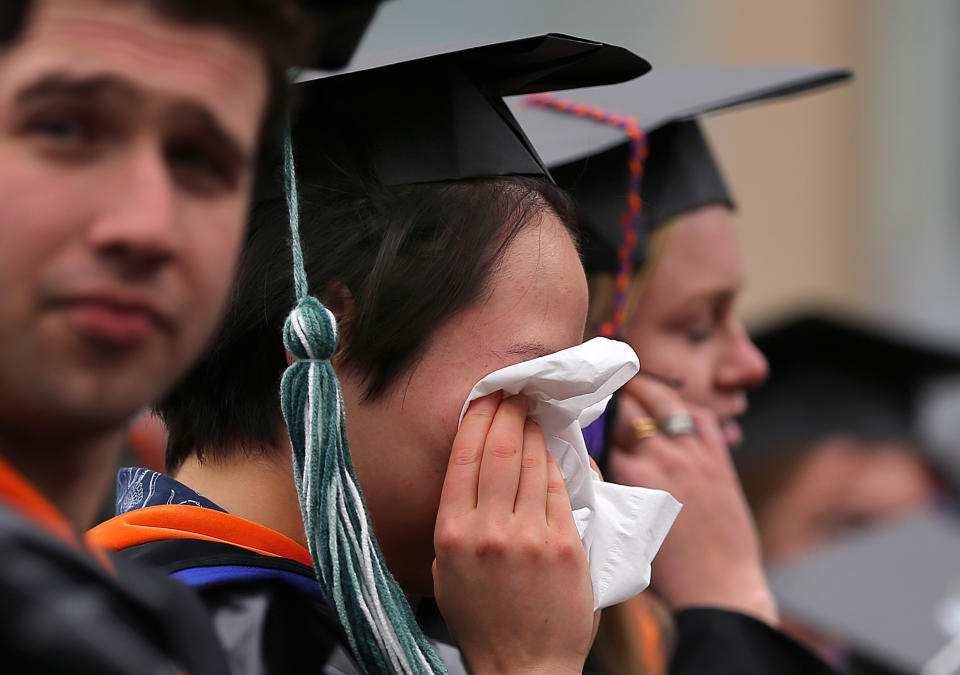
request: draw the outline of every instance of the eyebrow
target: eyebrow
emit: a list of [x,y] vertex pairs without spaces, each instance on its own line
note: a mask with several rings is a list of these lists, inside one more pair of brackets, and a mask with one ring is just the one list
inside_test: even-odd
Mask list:
[[102,75],[84,78],[79,78],[61,73],[51,73],[27,85],[16,94],[15,101],[19,103],[27,103],[33,100],[53,96],[90,99],[101,99],[112,98],[129,105],[138,105],[142,103],[141,97],[135,88],[126,82],[115,77]]
[[174,105],[172,112],[172,116],[187,123],[196,125],[199,130],[217,150],[223,154],[223,160],[230,164],[246,168],[251,165],[253,160],[252,153],[244,149],[240,142],[222,126],[208,110],[194,103],[182,102]]
[[[109,100],[125,107],[135,107],[143,105],[143,97],[137,89],[126,81],[111,75],[100,75],[88,77],[77,77],[62,73],[51,73],[27,85],[16,94],[15,101],[21,104],[49,97],[56,97],[104,101]],[[170,108],[173,118],[197,125],[200,130],[223,154],[226,161],[247,167],[252,163],[252,153],[244,149],[243,145],[230,133],[223,126],[210,111],[200,104],[190,101],[179,101]]]
[[555,352],[556,350],[552,349],[541,343],[535,342],[528,342],[524,343],[519,343],[512,345],[502,353],[512,355],[521,356],[527,359],[532,359],[545,356]]

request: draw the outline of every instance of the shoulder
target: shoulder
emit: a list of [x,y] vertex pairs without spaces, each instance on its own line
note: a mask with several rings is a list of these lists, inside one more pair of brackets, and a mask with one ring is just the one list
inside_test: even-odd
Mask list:
[[234,675],[265,675],[313,670],[350,675],[361,672],[352,657],[346,635],[320,592],[311,568],[286,558],[265,555],[224,543],[182,539],[154,542],[126,549],[123,554],[154,565],[193,588],[212,618],[217,636],[226,651]]
[[676,646],[670,669],[671,675],[682,675],[705,672],[710,672],[722,675],[726,673],[742,675],[776,673],[784,675],[835,675],[836,671],[809,650],[782,632],[757,619],[742,613],[714,608],[691,608],[676,613]]
[[325,665],[338,667],[333,671],[352,674],[361,672],[354,664],[345,635],[329,610],[282,581],[264,580],[221,584],[199,589],[200,597],[211,613],[216,631],[228,655],[232,672],[245,675],[299,672]]
[[[175,623],[94,559],[39,530],[4,508],[0,507],[0,548],[3,552],[3,563],[0,567],[0,648],[4,655],[4,666],[14,672],[59,673],[147,673],[172,672],[175,667],[188,672],[225,673],[223,658],[216,645],[205,647],[200,661],[195,661],[166,633]],[[153,576],[151,581],[169,588],[170,582]],[[11,664],[30,664],[21,669]]]

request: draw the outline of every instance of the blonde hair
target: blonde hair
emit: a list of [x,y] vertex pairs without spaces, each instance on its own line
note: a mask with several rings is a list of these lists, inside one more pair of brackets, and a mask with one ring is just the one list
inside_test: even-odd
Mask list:
[[673,646],[674,624],[668,608],[650,592],[645,592],[620,604],[603,610],[592,652],[593,657],[603,671],[612,675],[666,675]]
[[[640,298],[649,279],[662,257],[682,216],[677,216],[658,227],[646,238],[646,260],[644,264],[635,269],[628,288],[625,318],[625,323],[629,322],[635,311]],[[594,272],[588,274],[589,305],[587,324],[587,337],[593,337],[597,327],[613,319],[616,294],[616,274],[608,272]]]
[[[627,601],[604,610],[593,647],[593,656],[605,671],[613,675],[663,675],[667,672],[674,631],[672,616],[664,604],[650,592],[645,592]],[[655,229],[646,239],[646,262],[635,270],[628,287],[625,324],[631,320],[647,283],[662,257],[680,220],[680,215]],[[606,272],[588,274],[589,303],[587,327],[588,337],[593,337],[595,328],[613,319],[616,291],[616,274]]]

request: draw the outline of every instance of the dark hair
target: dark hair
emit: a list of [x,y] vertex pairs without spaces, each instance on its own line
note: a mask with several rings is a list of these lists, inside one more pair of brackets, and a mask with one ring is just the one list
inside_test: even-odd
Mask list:
[[[205,25],[222,26],[261,51],[267,66],[269,88],[261,135],[262,143],[273,143],[279,135],[286,110],[288,85],[286,72],[290,66],[303,63],[311,37],[311,23],[304,21],[298,3],[293,0],[137,0],[144,3],[160,16],[187,25]],[[1,0],[0,5],[0,49],[17,40],[26,27],[33,0]],[[133,0],[114,0],[118,2]]]
[[[491,272],[518,231],[551,209],[572,233],[576,214],[569,195],[545,179],[516,176],[384,188],[373,179],[326,180],[301,187],[301,230],[307,274],[314,294],[328,301],[344,290],[349,292],[351,307],[341,321],[341,365],[362,377],[367,398],[377,398],[414,364],[432,334],[454,315],[483,296]],[[279,401],[279,383],[286,361],[280,330],[294,302],[286,206],[277,198],[255,208],[231,304],[221,331],[203,360],[158,408],[169,428],[167,468],[175,469],[193,452],[202,457],[223,456],[227,448],[238,446],[250,454],[277,443],[276,432],[282,419]]]
[[0,48],[7,45],[18,37],[23,28],[30,0],[4,0],[0,7]]

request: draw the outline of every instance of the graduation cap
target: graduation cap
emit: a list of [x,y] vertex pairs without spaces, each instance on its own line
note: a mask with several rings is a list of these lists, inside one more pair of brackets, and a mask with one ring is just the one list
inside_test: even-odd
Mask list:
[[960,525],[955,518],[930,511],[915,513],[857,533],[793,559],[774,565],[768,571],[768,577],[782,614],[843,641],[854,653],[856,661],[866,657],[872,665],[883,665],[883,672],[955,674],[960,668],[960,602]]
[[[812,66],[739,66],[707,65],[657,69],[643,79],[611,87],[588,88],[577,92],[558,92],[554,101],[511,100],[509,104],[559,185],[571,191],[580,205],[587,228],[592,232],[585,245],[585,265],[588,271],[618,271],[617,251],[624,241],[623,216],[627,209],[631,170],[643,173],[639,183],[638,236],[628,252],[633,264],[645,263],[644,237],[657,226],[679,214],[707,204],[723,204],[732,207],[734,203],[696,118],[702,114],[800,93],[850,78],[849,70]],[[629,131],[631,117],[646,136],[645,160],[642,167],[630,165],[635,158]]]
[[807,314],[785,321],[756,334],[755,343],[768,359],[771,375],[765,384],[751,393],[749,409],[740,422],[744,432],[744,443],[734,454],[735,461],[742,468],[757,460],[774,461],[785,453],[798,452],[816,440],[835,434],[850,434],[865,440],[886,440],[915,438],[915,421],[925,387],[939,377],[960,374],[960,354],[884,326],[853,322],[826,315]]
[[349,62],[366,30],[378,10],[382,0],[298,0],[299,4],[313,20],[312,36],[313,40],[312,59],[308,65],[315,68],[334,69],[342,68]]
[[555,33],[491,43],[468,43],[358,55],[348,69],[336,73],[306,72],[294,88],[302,102],[292,131],[300,171],[309,176],[312,160],[324,160],[337,147],[365,160],[381,183],[390,186],[504,175],[549,175],[542,161],[503,100],[503,96],[621,82],[648,72],[649,63],[624,48]]

